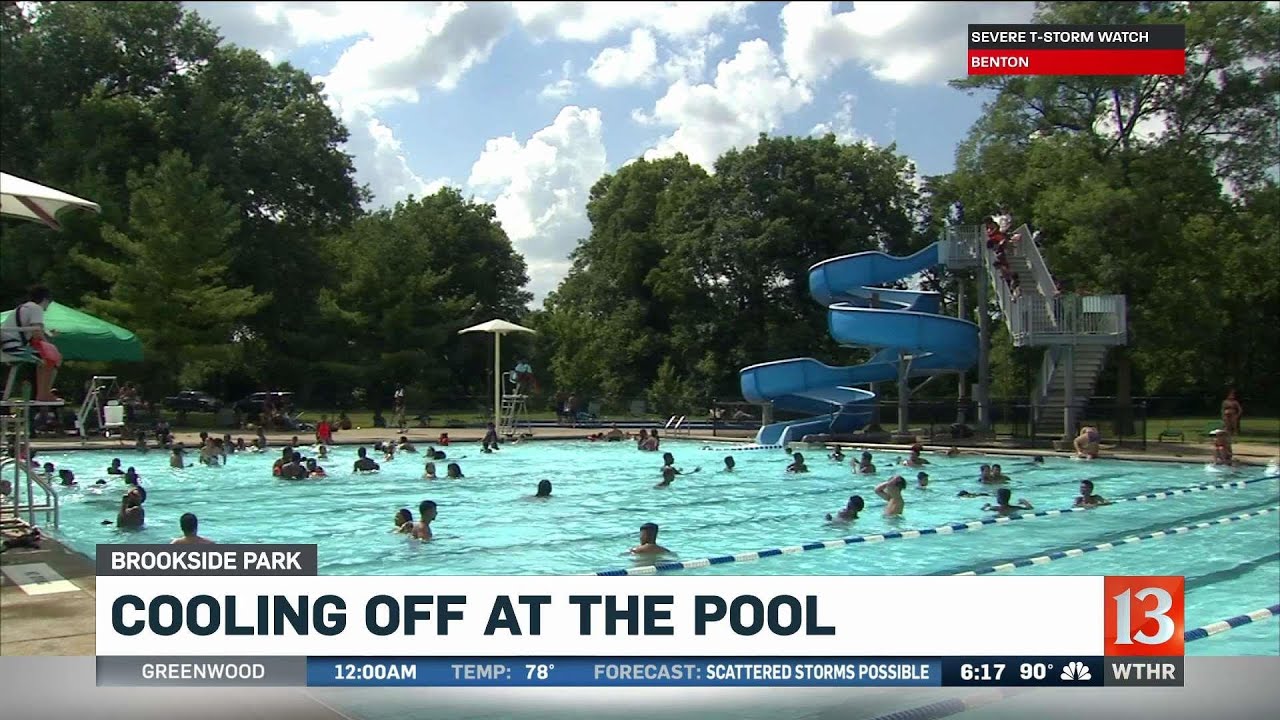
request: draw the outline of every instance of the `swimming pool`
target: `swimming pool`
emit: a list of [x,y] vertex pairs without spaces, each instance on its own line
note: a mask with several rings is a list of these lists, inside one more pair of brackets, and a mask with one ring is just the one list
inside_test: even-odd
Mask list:
[[[786,475],[789,458],[779,450],[742,451],[687,442],[664,442],[686,472],[699,465],[702,472],[677,478],[672,487],[657,489],[661,454],[638,452],[631,443],[529,442],[483,456],[474,443],[448,448],[467,476],[462,480],[422,480],[423,455],[402,454],[375,475],[351,475],[356,447],[337,447],[324,464],[333,475],[320,481],[286,482],[271,478],[270,467],[278,452],[233,455],[226,467],[170,470],[166,453],[137,454],[134,450],[42,452],[39,459],[75,470],[82,487],[104,477],[110,483],[101,495],[80,488],[62,492],[61,540],[90,556],[98,543],[166,542],[178,533],[177,518],[188,510],[200,516],[200,533],[220,542],[293,542],[318,544],[322,574],[358,575],[577,574],[635,566],[626,554],[643,522],[660,523],[660,542],[687,560],[859,535],[927,528],[991,516],[980,509],[986,498],[956,498],[959,489],[983,490],[976,481],[980,464],[998,462],[1013,479],[1014,499],[1027,498],[1038,510],[1070,507],[1081,479],[1094,479],[1097,493],[1114,500],[1174,488],[1251,480],[1234,487],[985,526],[968,531],[846,546],[686,570],[706,575],[885,575],[952,574],[1229,516],[1251,515],[1239,521],[1014,570],[1023,574],[1167,574],[1187,577],[1186,624],[1190,628],[1280,602],[1280,513],[1255,514],[1277,506],[1278,482],[1261,467],[1209,473],[1203,465],[1112,461],[1079,462],[1050,456],[1040,465],[1027,458],[966,455],[953,458],[931,455],[929,489],[917,489],[911,469],[903,519],[885,520],[873,491],[904,453],[876,452],[877,476],[858,476],[819,453],[808,453],[809,475]],[[1273,621],[1236,629],[1186,646],[1188,654],[1278,654],[1280,623]],[[113,456],[137,469],[148,492],[146,529],[129,533],[100,523],[115,517],[124,481],[104,471]],[[437,501],[436,540],[425,545],[391,533],[393,515],[401,506],[415,510],[423,498]],[[856,492],[867,500],[867,510],[851,525],[830,525],[823,519]],[[554,481],[553,500],[530,500],[540,478]],[[724,456],[733,453],[738,465],[734,474],[722,472]]]

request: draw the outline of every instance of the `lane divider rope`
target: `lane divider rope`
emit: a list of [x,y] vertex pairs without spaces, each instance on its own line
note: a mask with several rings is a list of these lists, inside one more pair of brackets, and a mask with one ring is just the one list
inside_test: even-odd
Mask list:
[[954,574],[954,576],[972,576],[1003,572],[1019,568],[1042,564],[1070,557],[1078,557],[1091,552],[1107,551],[1123,546],[1146,540],[1156,539],[1183,534],[1197,530],[1241,521],[1280,511],[1280,506],[1275,506],[1250,513],[1246,513],[1140,535],[1127,537],[1117,541],[1074,548],[1069,550],[1052,552],[1047,554],[979,568]]
[[[911,539],[929,535],[941,535],[978,530],[985,527],[1034,518],[1055,516],[1084,511],[1089,508],[1074,507],[962,522],[915,530],[896,531],[813,542],[800,545],[683,561],[671,561],[642,566],[599,571],[594,575],[601,576],[653,575],[663,572],[686,570],[737,562],[754,562],[766,557],[795,554],[817,550],[837,548],[860,543],[872,543],[903,539]],[[1254,483],[1275,479],[1280,476],[1273,475],[1227,483],[1210,484],[1146,494],[1112,501],[1112,505],[1127,502],[1143,502],[1199,492],[1243,488]]]
[[1189,630],[1184,632],[1184,641],[1189,642],[1199,640],[1251,623],[1264,621],[1268,619],[1280,617],[1280,603],[1266,608],[1258,609],[1248,613]]

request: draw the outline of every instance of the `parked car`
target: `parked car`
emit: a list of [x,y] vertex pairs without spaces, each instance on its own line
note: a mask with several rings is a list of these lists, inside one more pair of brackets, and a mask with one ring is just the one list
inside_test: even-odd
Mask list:
[[179,412],[215,412],[223,406],[221,401],[205,392],[192,390],[184,390],[173,396],[165,397],[161,404],[167,409]]
[[293,393],[285,391],[271,391],[254,393],[236,402],[234,407],[237,412],[252,416],[258,415],[262,412],[266,398],[270,395],[278,409],[283,401],[287,403],[291,402]]

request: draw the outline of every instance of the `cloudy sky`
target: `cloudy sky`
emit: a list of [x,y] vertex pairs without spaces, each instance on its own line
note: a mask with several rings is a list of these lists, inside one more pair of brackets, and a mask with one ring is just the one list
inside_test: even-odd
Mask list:
[[980,99],[946,88],[945,80],[965,74],[966,24],[1028,22],[1033,3],[817,2],[632,2],[611,3],[529,2],[187,2],[220,29],[227,41],[255,49],[274,61],[287,60],[323,80],[330,104],[347,125],[359,180],[372,188],[375,207],[429,192],[446,183],[494,204],[506,232],[528,261],[537,303],[568,271],[567,254],[590,229],[583,210],[589,189],[600,176],[637,157],[658,158],[681,152],[707,167],[725,150],[753,142],[758,133],[793,134],[832,132],[843,138],[897,144],[928,175],[951,170],[954,147],[980,111]]

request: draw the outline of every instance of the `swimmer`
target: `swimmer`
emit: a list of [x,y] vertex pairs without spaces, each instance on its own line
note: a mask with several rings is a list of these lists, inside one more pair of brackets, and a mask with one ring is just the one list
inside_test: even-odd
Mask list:
[[145,511],[142,506],[142,500],[140,494],[135,490],[131,490],[123,495],[116,522],[117,528],[128,529],[139,529],[143,527],[145,522]]
[[118,458],[114,458],[105,472],[109,475],[123,475],[124,471],[121,465],[122,461]]
[[39,473],[46,479],[51,480],[56,474],[56,466],[51,462],[45,462],[42,471]]
[[437,478],[435,462],[428,461],[425,465],[424,472],[424,479],[432,480]]
[[308,478],[322,478],[328,476],[323,467],[319,466],[316,459],[312,458],[313,459],[307,459],[305,464]]
[[140,477],[134,467],[130,466],[126,471],[124,479],[127,485],[138,485]]
[[414,529],[414,524],[412,512],[406,508],[401,508],[395,515],[393,532],[399,534],[412,534]]
[[499,445],[499,438],[494,423],[491,422],[486,425],[486,431],[482,439],[482,453],[490,453],[500,450]]
[[983,510],[996,512],[1003,516],[1019,510],[1030,510],[1034,507],[1025,499],[1020,500],[1016,505],[1011,503],[1012,491],[1007,488],[999,488],[996,494],[996,503],[992,503],[984,504]]
[[411,443],[407,437],[402,435],[399,440],[399,451],[403,453],[416,453],[418,452],[415,446]]
[[212,438],[206,438],[200,449],[199,453],[198,462],[202,464],[216,466],[219,464],[219,459],[221,454],[218,450]]
[[198,517],[194,514],[189,512],[183,514],[180,518],[180,527],[183,535],[172,540],[170,544],[180,545],[193,544],[215,544],[214,542],[198,535]]
[[294,451],[291,456],[290,461],[281,467],[281,477],[287,479],[294,480],[298,480],[306,478],[308,473],[307,468],[303,465],[301,453]]
[[988,497],[991,495],[985,492],[980,493],[976,493],[965,490],[961,490],[961,491],[957,493],[957,497],[968,498],[984,497]]
[[134,447],[135,451],[146,454],[149,450],[147,443],[145,432],[140,431],[136,437]]
[[360,447],[357,452],[358,456],[357,460],[353,464],[353,472],[367,472],[380,470],[380,466],[373,460],[367,457],[367,451],[365,447]]
[[906,486],[906,480],[899,475],[895,475],[875,488],[876,494],[887,502],[884,514],[888,516],[900,516],[904,508],[904,501],[902,497],[902,491]]
[[809,472],[802,454],[797,452],[792,455],[792,463],[787,466],[786,472],[796,474],[805,473]]
[[733,472],[736,466],[736,460],[731,456],[726,456],[724,459],[724,472]]
[[536,499],[549,499],[552,495],[552,484],[550,480],[544,479],[538,483],[536,494],[532,497]]
[[1214,456],[1213,465],[1228,466],[1233,465],[1233,454],[1232,439],[1230,433],[1223,429],[1218,429],[1211,432],[1211,434],[1214,438]]
[[1040,455],[1036,455],[1033,459],[1033,464],[1043,464],[1045,461],[1044,457]]
[[458,463],[452,462],[447,465],[447,478],[452,479],[462,479],[465,477]]
[[[381,448],[384,453],[384,462],[390,462],[394,460],[396,450],[396,446],[392,443],[381,443]],[[379,449],[376,445],[374,449]]]
[[328,450],[326,445],[321,444],[316,447],[318,459],[328,459]]
[[230,434],[227,432],[219,442],[219,447],[223,452],[225,465],[225,458],[227,455],[235,453],[237,449]]
[[849,498],[846,507],[834,514],[826,514],[826,521],[836,521],[849,522],[857,519],[858,515],[865,507],[865,503],[862,497],[858,495],[854,495]]
[[663,453],[664,468],[664,472],[667,467],[669,467],[673,470],[675,474],[680,475],[696,473],[700,471],[700,466],[696,467],[691,473],[686,473],[675,467],[675,460],[673,454],[669,452]]
[[980,467],[980,475],[979,482],[985,484],[991,482],[991,466],[987,464],[982,464]]
[[929,461],[921,456],[923,448],[920,444],[916,444],[911,447],[909,457],[903,460],[902,464],[909,467],[917,467],[929,464]]
[[845,457],[843,453],[840,445],[835,445],[832,452],[827,456],[832,460],[838,462],[842,462]]
[[291,448],[286,447],[282,449],[281,457],[276,460],[273,464],[272,471],[273,476],[278,477],[282,476],[282,470],[283,466],[291,462],[293,453]]
[[927,489],[929,482],[929,476],[927,472],[922,471],[917,474],[917,484],[919,489]]
[[292,449],[297,449],[301,447],[300,441],[298,436],[292,436],[289,446]]
[[179,443],[173,447],[170,458],[170,468],[182,469],[186,467],[185,466],[183,455],[185,451],[182,444]]
[[1111,504],[1111,502],[1100,496],[1094,493],[1094,483],[1090,480],[1082,480],[1079,486],[1080,496],[1077,497],[1074,504],[1077,507],[1088,508],[1092,508]]
[[856,461],[855,472],[859,474],[874,474],[878,471],[872,461],[872,453],[865,451],[861,455],[860,460]]
[[58,475],[60,479],[60,484],[65,487],[73,487],[78,485],[75,479],[74,473],[69,469],[64,468],[58,471]]
[[1010,481],[1012,479],[1003,473],[1001,465],[997,464],[994,464],[990,466],[987,478],[984,482],[991,484],[1002,484]]
[[676,469],[669,465],[667,465],[662,468],[662,481],[654,486],[656,488],[663,488],[671,485],[678,473]]
[[611,425],[611,429],[604,435],[604,439],[609,442],[618,442],[624,439],[625,435],[615,423]]
[[439,436],[436,443],[437,445],[446,446],[450,446],[450,441],[449,436],[447,432],[442,432]]
[[428,500],[424,500],[419,504],[420,521],[413,528],[412,533],[414,538],[421,540],[431,540],[433,536],[430,525],[437,518],[437,505],[434,501]]
[[1074,441],[1074,445],[1077,457],[1085,459],[1097,459],[1099,454],[1100,437],[1100,433],[1096,427],[1090,426],[1083,426]]
[[952,457],[959,456],[960,452],[959,448],[955,446],[952,446],[945,451],[944,455],[948,457]]
[[249,451],[244,440],[243,437],[237,437],[235,447],[237,452],[244,452]]
[[261,437],[255,437],[249,450],[251,453],[260,453],[264,452],[266,445]]
[[659,531],[659,526],[654,523],[646,523],[640,527],[640,534],[639,545],[630,550],[630,554],[657,554],[670,552],[664,547],[657,544],[657,539]]

